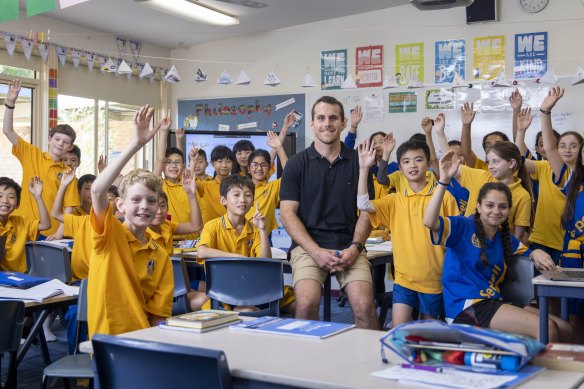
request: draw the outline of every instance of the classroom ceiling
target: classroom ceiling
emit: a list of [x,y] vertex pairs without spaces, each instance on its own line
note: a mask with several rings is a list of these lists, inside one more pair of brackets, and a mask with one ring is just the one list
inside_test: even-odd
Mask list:
[[222,40],[234,37],[268,31],[313,22],[373,11],[407,4],[410,0],[258,0],[269,6],[257,9],[215,0],[199,0],[200,2],[239,17],[240,25],[226,27],[214,26],[189,21],[157,11],[141,5],[132,0],[91,0],[62,10],[58,9],[43,15],[100,31],[138,40],[158,46],[170,49],[202,43]]

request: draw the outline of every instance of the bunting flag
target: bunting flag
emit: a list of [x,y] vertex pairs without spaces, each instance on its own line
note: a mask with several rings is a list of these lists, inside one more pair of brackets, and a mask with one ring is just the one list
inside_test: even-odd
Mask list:
[[396,80],[395,76],[386,73],[384,79],[382,87],[384,89],[398,88],[400,86],[399,85]]
[[118,69],[117,70],[118,74],[130,74],[130,76],[133,72],[132,70],[125,60],[122,59],[119,63]]
[[496,87],[511,87],[511,84],[510,84],[506,75],[504,71],[502,70],[496,78],[491,82],[491,86]]
[[546,72],[541,78],[536,80],[536,83],[543,84],[541,85],[557,86],[558,82],[558,77],[557,77],[553,68],[549,68]]
[[452,88],[471,88],[472,86],[472,84],[471,84],[462,78],[459,73],[455,73],[453,81]]
[[95,63],[95,54],[90,52],[85,51],[85,56],[87,63],[87,67],[88,67],[91,72]]
[[127,40],[123,38],[120,37],[116,37],[116,41],[119,52],[122,57],[125,55],[126,49],[126,44]]
[[208,75],[204,72],[203,72],[201,68],[198,68],[195,74],[194,79],[197,82],[203,82],[208,80]]
[[224,70],[221,74],[217,80],[217,83],[227,85],[232,83],[232,79],[227,70]]
[[264,81],[264,85],[275,86],[279,85],[281,82],[279,78],[276,74],[275,72],[271,72],[269,73],[268,73],[265,80]]
[[409,88],[407,89],[423,88],[424,86],[423,82],[420,80],[418,78],[417,74],[413,73],[411,76],[410,81],[407,87]]
[[62,46],[56,45],[55,47],[58,58],[61,64],[61,66],[64,66],[66,61],[67,54],[68,48],[64,46]]
[[117,68],[112,59],[110,58],[108,58],[104,65],[99,69],[103,71],[103,72],[114,73],[118,72],[117,71]]
[[341,89],[350,89],[357,88],[357,86],[353,78],[350,73],[347,73],[347,77],[346,78],[341,85]]
[[31,55],[34,45],[34,40],[23,37],[20,37],[20,41],[22,46],[24,55],[27,60],[30,60]]
[[165,79],[167,72],[167,70],[162,68],[155,68],[155,70],[159,72],[159,74],[160,80],[165,81],[166,81]]
[[35,16],[36,15],[54,10],[56,8],[55,4],[56,0],[26,0],[26,9],[27,17]]
[[571,84],[572,86],[577,85],[584,83],[584,69],[581,68],[583,67],[578,67],[578,68],[574,77]]
[[71,6],[86,2],[90,1],[88,0],[59,0],[61,10],[62,9],[67,8]]
[[46,63],[48,58],[50,44],[46,42],[39,42],[37,46],[38,46],[39,51],[43,62]]
[[72,61],[75,68],[78,68],[80,62],[82,50],[76,49],[71,48],[70,50],[72,58]]
[[251,79],[247,73],[243,70],[241,70],[241,71],[238,78],[235,83],[237,85],[248,85],[251,83]]
[[7,33],[9,32],[4,32],[3,35],[4,40],[6,49],[9,55],[11,56],[13,55],[16,44],[17,39],[15,34]]
[[141,50],[142,44],[142,42],[131,40],[130,39],[129,43],[132,54],[134,57],[135,61],[138,61],[138,58]]
[[308,72],[304,77],[302,81],[301,86],[306,88],[307,87],[316,87],[317,85],[315,80],[313,76]]
[[146,77],[153,77],[154,75],[154,71],[150,64],[147,61],[143,66],[143,67],[139,75],[139,78],[142,79]]
[[173,65],[169,71],[167,73],[164,78],[164,82],[165,81],[172,83],[176,83],[180,82],[180,77],[177,70],[175,66]]
[[19,0],[0,0],[0,22],[3,22],[18,19],[19,17]]
[[98,61],[98,65],[101,72],[104,73],[105,73],[105,70],[103,70],[103,66],[104,67],[106,62],[106,58],[104,56],[100,55],[97,56]]

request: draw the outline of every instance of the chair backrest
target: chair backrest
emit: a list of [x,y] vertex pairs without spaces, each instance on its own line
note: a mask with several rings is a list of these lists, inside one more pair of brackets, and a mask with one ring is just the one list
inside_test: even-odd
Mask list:
[[174,284],[173,301],[172,314],[173,316],[186,313],[190,311],[190,309],[187,295],[190,289],[188,274],[185,263],[183,258],[179,257],[171,257],[174,277]]
[[522,256],[513,256],[509,265],[510,268],[515,277],[513,281],[509,275],[509,270],[507,271],[507,275],[500,286],[501,294],[505,300],[524,305],[529,305],[531,301],[535,298],[535,290],[532,281],[534,274],[534,266],[532,262],[529,258]]
[[87,298],[87,289],[88,279],[83,279],[79,287],[78,301],[77,308],[76,317],[77,321],[83,322],[87,322],[87,305],[88,307]]
[[96,374],[100,387],[112,389],[123,388],[171,388],[175,389],[186,388],[232,388],[231,377],[226,357],[223,351],[130,339],[107,335],[95,334],[92,339]]
[[50,279],[57,279],[68,284],[71,280],[71,266],[68,248],[52,244],[48,242],[39,241],[25,243],[25,249],[28,272],[32,276],[49,278]]
[[283,264],[281,260],[261,258],[213,258],[205,260],[206,292],[211,301],[211,308],[217,309],[220,302],[238,306],[256,306],[269,303],[269,308],[246,314],[252,316],[261,316],[268,315],[279,316],[279,300],[283,298]]
[[25,307],[23,301],[15,300],[0,300],[0,354],[7,352],[15,352],[19,350],[23,327]]

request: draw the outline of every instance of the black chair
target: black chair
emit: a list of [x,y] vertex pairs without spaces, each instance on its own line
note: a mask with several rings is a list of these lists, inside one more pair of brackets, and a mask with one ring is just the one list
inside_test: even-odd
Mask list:
[[90,354],[79,354],[78,349],[81,333],[81,327],[87,325],[87,279],[83,279],[79,289],[77,312],[77,324],[75,344],[75,354],[66,356],[46,367],[43,372],[42,387],[46,389],[48,382],[48,378],[55,377],[60,377],[65,378],[65,387],[70,388],[69,378],[82,378],[89,379],[92,388],[94,375],[91,365],[91,358]]
[[242,312],[241,315],[261,317],[267,315],[280,316],[279,300],[283,298],[284,293],[283,272],[283,262],[277,259],[255,258],[213,258],[205,260],[206,282],[206,292],[211,301],[211,309],[220,309],[220,303],[225,303],[234,306],[260,306],[268,303],[268,307],[255,312]]
[[42,277],[50,279],[57,279],[67,284],[71,282],[71,263],[68,248],[48,242],[42,241],[30,241],[25,244],[25,249],[28,273],[33,276]]
[[3,385],[0,381],[0,387],[16,389],[17,385],[17,353],[19,349],[21,340],[24,320],[24,315],[25,309],[23,301],[11,300],[0,300],[0,361],[3,354],[7,352],[9,353],[8,373],[6,381]]
[[174,316],[190,312],[190,305],[188,297],[188,294],[190,290],[190,284],[187,269],[183,258],[179,257],[171,257],[174,277],[174,287],[173,298],[172,315]]
[[501,294],[504,300],[522,305],[530,305],[531,301],[535,299],[535,287],[532,282],[535,275],[535,269],[533,263],[529,258],[522,256],[513,256],[509,264],[509,268],[500,287]]
[[231,377],[226,357],[223,351],[167,344],[99,334],[95,334],[92,339],[96,374],[96,378],[101,388],[115,389],[136,388],[146,389],[171,388],[175,389],[186,388],[204,389],[213,388],[232,388]]

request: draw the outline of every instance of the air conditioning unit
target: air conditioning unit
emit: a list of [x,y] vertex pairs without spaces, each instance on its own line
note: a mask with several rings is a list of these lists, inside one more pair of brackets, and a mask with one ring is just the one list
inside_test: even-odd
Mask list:
[[466,7],[471,5],[475,0],[410,0],[410,3],[416,7],[421,10],[436,10],[452,8],[457,7]]

